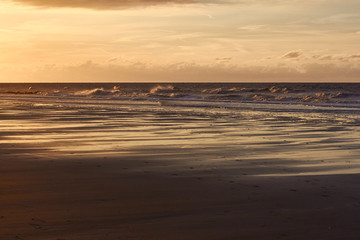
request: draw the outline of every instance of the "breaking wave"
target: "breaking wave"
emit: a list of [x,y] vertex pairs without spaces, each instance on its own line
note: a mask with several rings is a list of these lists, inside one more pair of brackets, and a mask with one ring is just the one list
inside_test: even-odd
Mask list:
[[114,100],[139,101],[157,102],[163,106],[172,106],[215,107],[226,107],[235,108],[247,106],[247,104],[257,104],[265,108],[273,105],[298,107],[307,105],[310,106],[319,106],[359,108],[360,104],[360,84],[292,84],[288,83],[280,84],[248,83],[232,83],[224,84],[218,83],[214,84],[208,83],[200,84],[182,83],[165,84],[143,83],[120,83],[115,85],[107,83],[80,83],[78,84],[54,84],[8,85],[0,84],[0,94],[19,95],[27,95],[63,98],[69,97],[76,98],[84,98]]
[[155,94],[172,93],[176,92],[180,89],[174,87],[173,85],[157,85],[157,86],[152,88],[151,90],[150,88],[150,92],[151,94]]
[[97,88],[88,90],[84,90],[80,91],[74,93],[74,95],[83,96],[110,96],[108,95],[114,96],[119,95],[121,94],[120,90],[116,87],[115,87],[111,90],[104,90],[104,88]]

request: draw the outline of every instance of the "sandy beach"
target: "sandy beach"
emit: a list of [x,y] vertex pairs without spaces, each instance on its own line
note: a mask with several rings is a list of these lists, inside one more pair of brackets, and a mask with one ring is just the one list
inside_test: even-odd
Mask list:
[[63,101],[56,106],[49,104],[55,100],[33,99],[30,104],[25,100],[10,101],[3,98],[1,103],[0,200],[0,238],[6,240],[51,240],[187,239],[358,239],[360,235],[358,224],[360,220],[359,131],[357,116],[328,113],[298,113],[255,111],[246,110],[237,115],[234,111],[223,109],[203,110],[188,108],[151,105],[113,108],[97,108],[94,101],[90,99],[80,105],[73,106]]
[[130,164],[119,163],[114,160],[68,161],[62,162],[58,161],[50,162],[14,160],[6,163],[2,162],[1,187],[2,191],[1,204],[1,232],[4,239],[305,239],[356,239],[359,235],[358,223],[359,219],[359,192],[353,191],[359,187],[359,175],[348,175],[274,178],[270,179],[240,178],[236,181],[226,181],[221,174],[226,175],[226,171],[210,173],[185,171],[181,173],[160,173],[144,167],[145,172],[134,173],[125,168],[134,167]]
[[0,0],[0,240],[360,240],[360,0],[47,0]]
[[59,161],[42,161],[30,159],[1,158],[1,231],[2,239],[62,239],[67,240],[84,239],[305,239],[357,239],[360,233],[358,226],[360,211],[359,176],[358,174],[345,175],[286,177],[253,177],[244,175],[232,180],[226,178],[234,172],[225,170],[202,171],[173,168],[166,171],[159,171],[165,162],[143,162],[141,156],[136,163],[109,159],[59,159]]

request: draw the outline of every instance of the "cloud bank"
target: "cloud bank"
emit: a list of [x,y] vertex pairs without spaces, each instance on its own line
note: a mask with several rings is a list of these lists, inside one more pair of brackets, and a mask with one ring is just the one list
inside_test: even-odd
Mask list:
[[110,64],[101,64],[89,61],[82,64],[65,66],[49,65],[32,71],[12,73],[7,78],[5,68],[1,77],[0,81],[7,82],[10,78],[12,81],[29,82],[130,82],[360,82],[360,65],[340,65],[329,63],[307,63],[301,65],[301,69],[279,64],[271,67],[267,66],[245,66],[219,63],[202,65],[194,63],[181,63],[165,65],[149,65],[145,63],[135,62],[126,65]]
[[[43,8],[57,8],[61,7],[74,8],[85,8],[101,10],[122,9],[145,6],[163,5],[168,4],[190,4],[194,3],[213,4],[239,4],[272,3],[287,2],[284,0],[221,0],[9,0],[11,1]],[[299,1],[297,0],[286,0],[289,1]]]
[[103,9],[121,9],[142,6],[148,6],[170,4],[181,4],[196,3],[196,0],[12,0],[12,1],[34,6],[47,8],[60,7],[80,8]]

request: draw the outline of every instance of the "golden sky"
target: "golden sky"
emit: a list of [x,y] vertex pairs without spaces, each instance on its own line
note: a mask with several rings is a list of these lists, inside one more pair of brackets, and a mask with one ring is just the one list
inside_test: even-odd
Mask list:
[[119,82],[146,81],[214,81],[218,82],[233,81],[337,81],[341,82],[360,81],[360,0],[226,0],[42,0],[2,0],[0,4],[0,82],[76,82],[89,81],[104,82],[115,81]]

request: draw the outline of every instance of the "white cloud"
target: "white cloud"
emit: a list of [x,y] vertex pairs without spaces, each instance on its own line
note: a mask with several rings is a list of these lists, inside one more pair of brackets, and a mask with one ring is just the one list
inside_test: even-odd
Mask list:
[[266,26],[264,25],[246,25],[248,26],[244,26],[237,28],[240,30],[251,31],[255,31],[260,29]]
[[281,57],[281,58],[288,59],[294,59],[298,58],[303,55],[302,51],[301,50],[297,50],[295,51],[291,51],[287,53],[282,56]]

